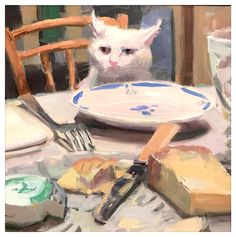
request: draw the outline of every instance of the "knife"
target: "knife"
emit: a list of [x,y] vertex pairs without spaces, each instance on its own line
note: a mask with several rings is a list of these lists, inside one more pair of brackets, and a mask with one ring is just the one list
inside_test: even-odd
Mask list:
[[95,221],[101,224],[105,224],[122,203],[126,200],[133,191],[144,181],[146,177],[146,173],[148,165],[148,159],[150,155],[155,153],[159,151],[170,143],[171,139],[176,135],[180,128],[178,125],[170,123],[164,123],[159,126],[143,149],[137,160],[134,160],[133,165],[130,167],[125,175],[116,181],[116,182],[112,187],[110,193],[105,194],[103,198],[102,203],[92,212]]

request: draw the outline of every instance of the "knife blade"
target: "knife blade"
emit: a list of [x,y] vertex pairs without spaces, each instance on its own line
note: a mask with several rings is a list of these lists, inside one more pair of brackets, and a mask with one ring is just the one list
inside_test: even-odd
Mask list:
[[128,169],[127,174],[116,181],[116,182],[111,189],[111,191],[109,195],[104,198],[103,199],[103,204],[99,206],[94,210],[93,215],[96,221],[101,224],[105,224],[106,222],[123,202],[127,199],[130,194],[142,183],[145,178],[145,176],[147,168],[146,162],[141,162],[137,160],[138,161],[134,161],[134,164]]

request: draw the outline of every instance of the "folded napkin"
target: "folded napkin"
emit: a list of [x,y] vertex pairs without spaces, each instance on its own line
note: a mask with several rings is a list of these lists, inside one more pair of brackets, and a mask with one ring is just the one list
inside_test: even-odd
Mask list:
[[30,146],[42,144],[42,143],[46,142],[47,138],[47,134],[46,133],[40,125],[36,118],[32,120],[32,116],[27,112],[21,108],[20,108],[16,106],[7,104],[6,106],[5,123],[6,127],[5,134],[5,149],[6,151],[10,151],[25,148]]

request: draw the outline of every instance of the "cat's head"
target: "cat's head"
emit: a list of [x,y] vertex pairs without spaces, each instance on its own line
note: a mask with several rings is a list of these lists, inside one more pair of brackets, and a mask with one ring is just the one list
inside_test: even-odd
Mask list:
[[96,17],[93,11],[92,16],[92,28],[94,37],[92,43],[89,48],[91,63],[93,65],[100,71],[115,73],[121,70],[131,70],[139,68],[144,68],[148,69],[151,65],[152,61],[152,57],[150,47],[154,39],[160,31],[161,19],[158,19],[156,24],[148,28],[142,29],[122,29],[118,27],[110,26],[107,25]]

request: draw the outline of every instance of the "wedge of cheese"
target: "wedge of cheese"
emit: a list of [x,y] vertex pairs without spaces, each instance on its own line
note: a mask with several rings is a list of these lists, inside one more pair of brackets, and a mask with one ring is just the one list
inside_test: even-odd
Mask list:
[[179,146],[177,147],[168,147],[163,149],[158,153],[149,157],[148,174],[148,184],[158,191],[165,195],[177,208],[182,213],[188,215],[202,215],[208,213],[215,213],[222,214],[231,212],[231,177],[220,163],[207,148],[196,146]]

